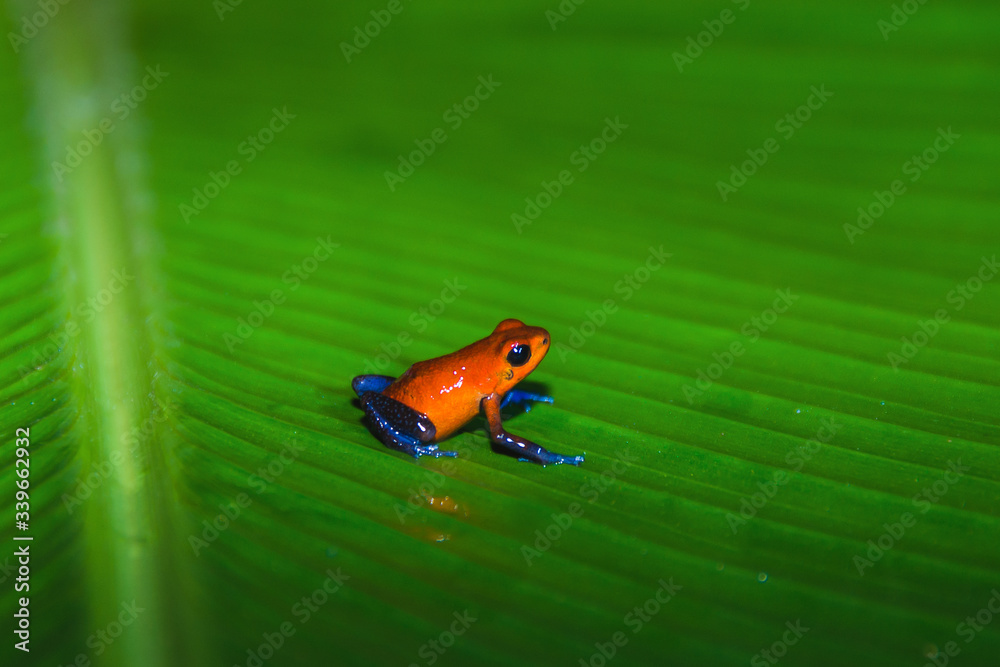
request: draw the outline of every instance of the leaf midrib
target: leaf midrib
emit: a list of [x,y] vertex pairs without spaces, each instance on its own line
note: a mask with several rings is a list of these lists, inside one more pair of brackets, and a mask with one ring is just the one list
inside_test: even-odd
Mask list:
[[[152,267],[137,260],[135,240],[145,222],[132,208],[136,178],[119,170],[121,155],[138,150],[136,133],[121,121],[68,174],[56,175],[55,161],[66,165],[67,147],[80,144],[84,131],[99,128],[108,106],[99,104],[133,88],[131,58],[124,47],[126,23],[117,0],[61,5],[58,15],[25,47],[24,62],[39,111],[42,160],[38,166],[54,221],[47,231],[56,250],[54,260],[64,285],[62,311],[70,315],[56,330],[71,334],[66,345],[73,351],[71,371],[67,374],[79,418],[73,430],[79,439],[78,455],[82,480],[92,466],[114,460],[113,472],[79,508],[86,567],[90,627],[103,628],[118,617],[123,604],[134,602],[143,611],[103,657],[105,664],[168,667],[184,643],[170,640],[175,631],[163,574],[171,556],[158,550],[170,523],[168,506],[153,499],[169,497],[160,491],[167,480],[152,471],[166,469],[156,462],[162,455],[149,437],[133,452],[128,434],[147,420],[155,404],[151,340],[144,294]],[[101,296],[106,289],[112,297],[93,318],[72,310],[76,305]],[[25,16],[37,9],[31,2],[18,2]],[[111,282],[116,269],[126,280]]]

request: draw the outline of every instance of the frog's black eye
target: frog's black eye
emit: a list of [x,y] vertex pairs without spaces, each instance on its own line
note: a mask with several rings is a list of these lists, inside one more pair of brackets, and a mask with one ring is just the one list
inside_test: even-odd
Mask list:
[[516,344],[510,351],[507,356],[507,360],[510,365],[514,367],[522,366],[528,362],[531,356],[531,351],[529,345],[520,344]]

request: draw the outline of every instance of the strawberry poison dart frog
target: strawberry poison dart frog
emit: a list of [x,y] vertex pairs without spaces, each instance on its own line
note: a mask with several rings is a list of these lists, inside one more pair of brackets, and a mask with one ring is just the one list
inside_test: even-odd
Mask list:
[[502,425],[501,409],[510,403],[533,401],[554,402],[551,397],[514,390],[514,386],[532,372],[549,350],[550,336],[544,328],[529,326],[516,319],[506,319],[500,323],[490,335],[451,354],[414,364],[398,378],[380,375],[361,375],[353,379],[352,386],[359,397],[374,433],[385,446],[415,456],[456,456],[457,452],[440,450],[436,443],[448,438],[480,412],[485,412],[494,449],[502,453],[542,465],[563,464],[580,465],[585,456],[565,456],[551,452],[532,442],[507,432]]

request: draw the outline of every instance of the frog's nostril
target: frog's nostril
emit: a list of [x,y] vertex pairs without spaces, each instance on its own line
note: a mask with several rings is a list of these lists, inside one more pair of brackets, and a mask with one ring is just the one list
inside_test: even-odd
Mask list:
[[543,339],[542,344],[544,345],[548,344],[548,340],[547,337]]

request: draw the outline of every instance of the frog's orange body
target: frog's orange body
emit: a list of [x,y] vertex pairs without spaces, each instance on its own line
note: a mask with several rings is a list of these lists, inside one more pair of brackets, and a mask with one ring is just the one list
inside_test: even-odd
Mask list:
[[[449,437],[479,413],[482,399],[495,394],[502,396],[537,366],[549,349],[549,333],[543,328],[526,326],[517,320],[509,319],[501,323],[491,335],[450,354],[414,364],[382,392],[384,394],[426,415],[436,426],[436,437],[431,441],[438,442]],[[531,358],[525,365],[513,368],[505,361],[508,354],[515,344],[530,344]]]

